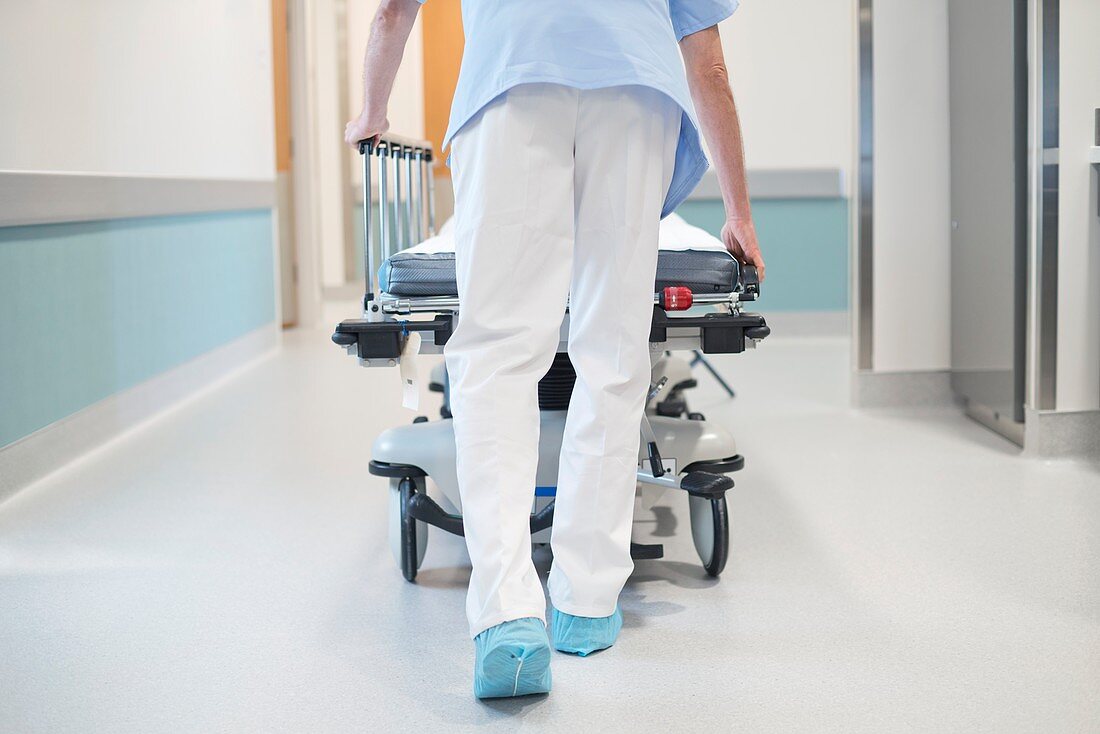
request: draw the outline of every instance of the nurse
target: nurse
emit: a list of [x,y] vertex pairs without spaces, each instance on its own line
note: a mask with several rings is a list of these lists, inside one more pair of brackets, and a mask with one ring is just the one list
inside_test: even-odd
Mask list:
[[[750,211],[738,118],[726,71],[717,24],[734,12],[738,0],[462,0],[465,51],[444,146],[449,144],[455,192],[456,267],[461,310],[458,326],[446,346],[465,535],[473,567],[466,609],[475,648],[475,695],[486,699],[550,691],[550,648],[583,656],[613,645],[623,623],[617,599],[631,571],[630,541],[641,418],[650,377],[650,328],[660,220],[684,200],[708,167],[700,143],[701,130],[713,158],[727,215],[721,238],[736,259],[765,271]],[[539,429],[537,385],[554,358],[568,298],[569,314],[568,352],[577,374],[563,437],[551,543],[554,558],[547,585],[553,610],[547,635],[544,593],[531,558],[530,514],[534,491]],[[364,110],[345,130],[349,145],[387,132],[387,102],[419,5],[418,0],[381,0],[364,58]]]

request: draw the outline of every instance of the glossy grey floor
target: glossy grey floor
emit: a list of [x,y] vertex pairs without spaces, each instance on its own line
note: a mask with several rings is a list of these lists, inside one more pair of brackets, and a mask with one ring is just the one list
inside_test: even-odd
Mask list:
[[480,704],[471,695],[472,650],[462,614],[468,563],[461,540],[435,532],[417,585],[403,582],[386,545],[384,485],[366,473],[370,442],[380,429],[412,418],[400,407],[396,372],[360,370],[318,331],[290,334],[280,354],[0,505],[0,732],[288,732],[509,730],[608,731],[1097,731],[1100,725],[1100,472],[1096,466],[1023,459],[1014,447],[950,409],[864,413],[847,408],[848,344],[839,340],[772,340],[756,352],[715,360],[741,393],[728,400],[702,375],[694,406],[734,429],[749,463],[733,492],[734,554],[720,582],[705,578],[691,546],[682,496],[638,518],[638,534],[666,542],[666,560],[640,563],[622,598],[626,626],[616,647],[587,659],[554,655],[554,692],[548,697]]

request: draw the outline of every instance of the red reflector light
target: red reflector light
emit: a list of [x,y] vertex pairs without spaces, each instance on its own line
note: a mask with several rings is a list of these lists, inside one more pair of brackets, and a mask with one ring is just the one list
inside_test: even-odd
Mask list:
[[693,295],[691,289],[687,287],[667,287],[661,292],[660,303],[661,308],[666,311],[681,311],[689,309],[693,303]]

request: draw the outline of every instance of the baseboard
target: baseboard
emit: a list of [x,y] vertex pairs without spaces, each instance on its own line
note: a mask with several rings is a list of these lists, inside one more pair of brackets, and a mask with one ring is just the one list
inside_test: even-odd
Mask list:
[[[785,311],[771,312],[765,305],[759,310],[764,314],[768,324],[771,328],[773,336],[778,338],[793,337],[803,338],[812,337],[827,337],[831,338],[846,337],[850,330],[850,317],[848,311]],[[758,310],[750,303],[745,305],[748,311]]]
[[864,408],[925,407],[933,406],[946,407],[959,404],[951,387],[950,372],[943,371],[897,372],[878,372],[858,371],[852,372],[851,399],[853,407]]
[[22,489],[56,471],[72,461],[211,387],[241,369],[271,354],[281,341],[281,330],[272,322],[239,338],[135,386],[104,399],[0,449],[0,503]]
[[1100,410],[1073,412],[1036,411],[1029,408],[1025,412],[1024,445],[1025,455],[1041,458],[1068,458],[1100,460]]
[[1022,448],[1025,442],[1025,424],[1017,423],[1011,416],[972,400],[963,400],[965,412],[967,416],[1000,435]]

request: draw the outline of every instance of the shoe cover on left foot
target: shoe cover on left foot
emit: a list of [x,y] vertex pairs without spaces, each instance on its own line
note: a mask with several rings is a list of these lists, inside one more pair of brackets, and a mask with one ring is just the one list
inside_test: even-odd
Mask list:
[[595,618],[571,615],[553,608],[551,622],[554,648],[562,652],[584,656],[608,648],[614,644],[622,628],[623,620],[621,609],[617,607],[611,616]]
[[475,637],[475,668],[474,691],[478,698],[489,698],[510,697],[549,692],[551,687],[550,654],[549,641],[544,623],[536,618],[524,618],[518,620],[508,621],[485,630]]

